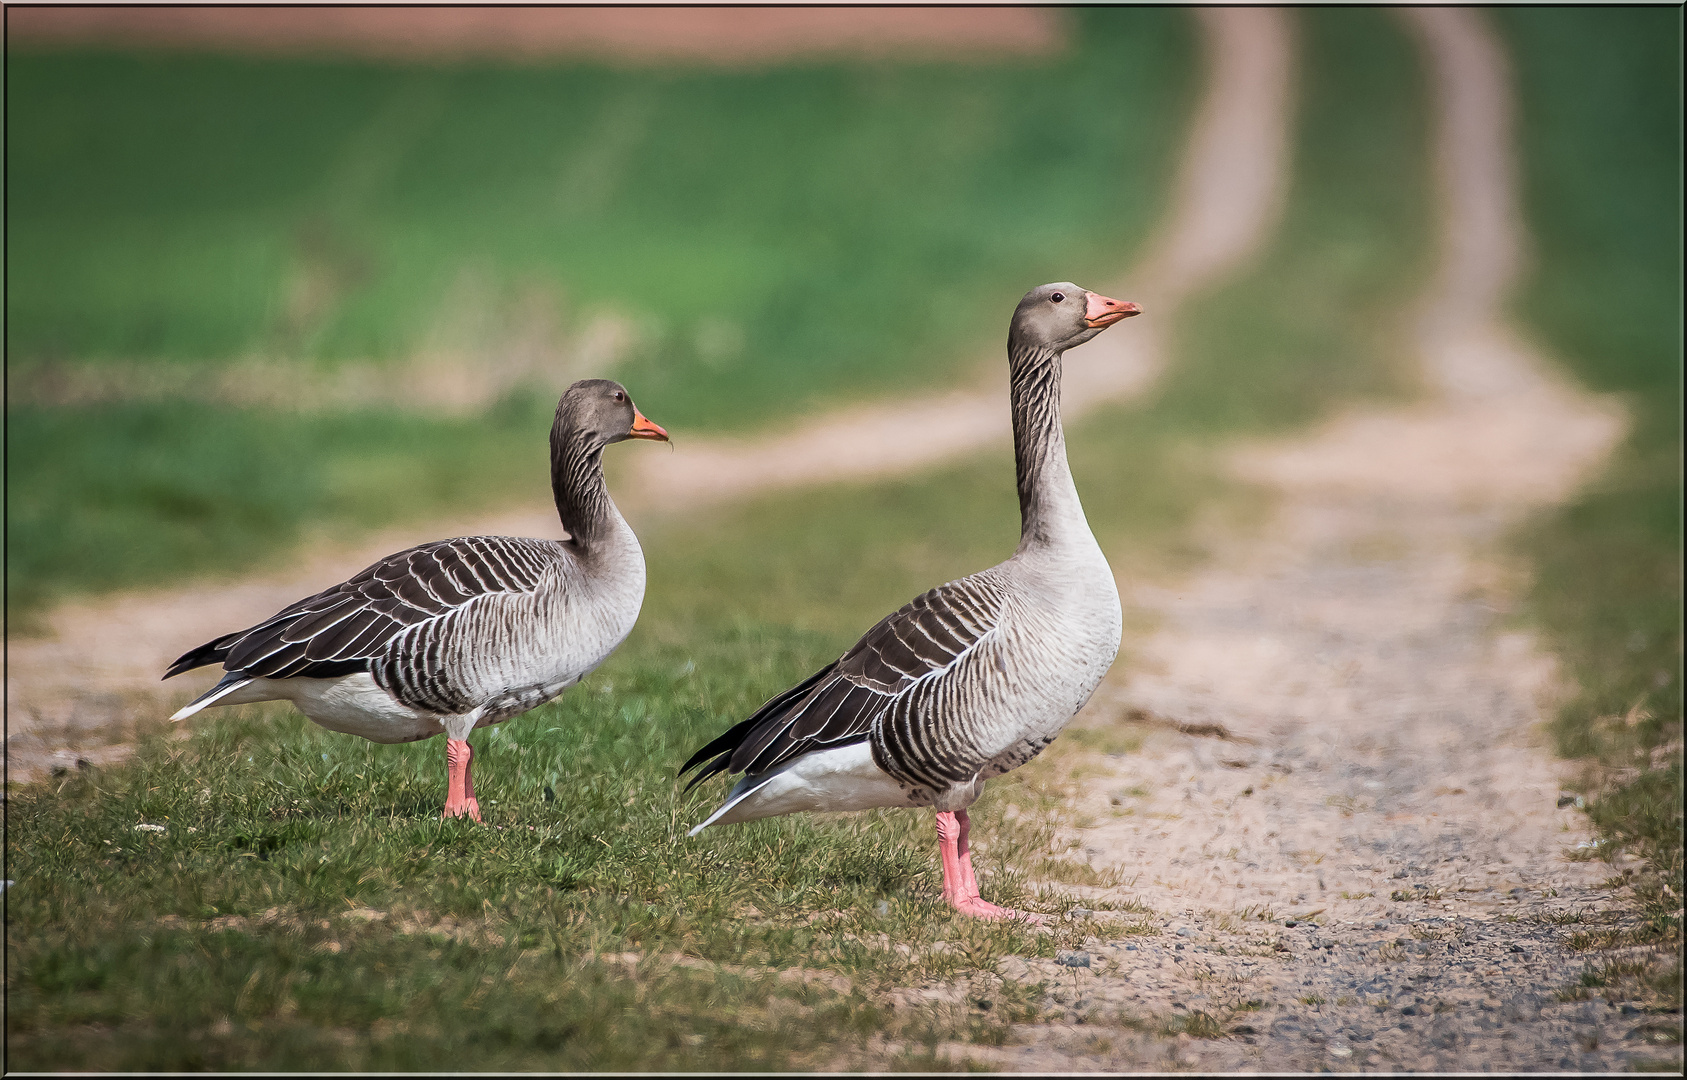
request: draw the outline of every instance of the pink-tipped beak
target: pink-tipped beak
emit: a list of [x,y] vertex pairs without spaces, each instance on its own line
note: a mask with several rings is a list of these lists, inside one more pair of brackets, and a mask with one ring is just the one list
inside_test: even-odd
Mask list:
[[663,441],[669,441],[668,433],[660,426],[651,421],[634,407],[634,420],[629,433],[629,438]]
[[1087,302],[1085,317],[1085,325],[1091,328],[1104,328],[1124,319],[1141,313],[1141,307],[1133,302],[1116,300],[1093,292],[1086,292]]

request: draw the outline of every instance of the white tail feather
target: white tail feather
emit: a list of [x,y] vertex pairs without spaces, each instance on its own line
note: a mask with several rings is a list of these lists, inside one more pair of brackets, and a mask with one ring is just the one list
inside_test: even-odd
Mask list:
[[214,704],[229,694],[246,686],[253,681],[250,677],[233,681],[220,683],[210,691],[193,701],[170,717],[171,721],[181,721]]
[[737,786],[743,789],[736,792],[708,818],[688,832],[688,837],[695,837],[702,831],[733,809],[739,802],[753,794],[779,774],[773,773],[759,779],[752,786],[741,780]]

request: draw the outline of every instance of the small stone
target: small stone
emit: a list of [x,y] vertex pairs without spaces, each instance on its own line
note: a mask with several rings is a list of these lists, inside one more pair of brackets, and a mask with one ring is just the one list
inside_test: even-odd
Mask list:
[[1067,912],[1067,917],[1073,919],[1093,917],[1094,912],[1090,909],[1079,907],[1074,907]]
[[1060,965],[1072,968],[1089,968],[1091,964],[1091,953],[1080,951],[1070,951],[1062,950],[1057,952],[1056,963]]
[[1524,953],[1525,951],[1521,945],[1517,944],[1512,944],[1509,951],[1513,953]]
[[142,823],[134,826],[134,831],[158,833],[164,833],[166,830],[166,826],[147,823]]
[[891,911],[889,903],[884,900],[875,901],[874,908],[874,914],[882,918],[890,915]]
[[1299,925],[1299,921],[1291,919],[1285,921],[1284,925],[1287,927],[1295,927]]
[[1125,945],[1125,951],[1139,951],[1138,946],[1133,944]]
[[1188,927],[1181,927],[1176,932],[1178,936],[1185,937],[1194,937],[1194,931]]
[[1402,868],[1394,873],[1392,876],[1393,879],[1404,879],[1409,875],[1406,869]]

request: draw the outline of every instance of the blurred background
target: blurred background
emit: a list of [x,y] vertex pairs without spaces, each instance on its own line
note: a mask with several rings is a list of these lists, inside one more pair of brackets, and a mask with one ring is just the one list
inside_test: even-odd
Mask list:
[[372,523],[539,490],[532,436],[559,389],[580,376],[614,376],[675,434],[759,428],[789,413],[936,383],[1001,336],[1002,314],[1030,282],[1115,272],[1161,210],[1194,83],[1191,29],[1179,13],[1033,10],[123,9],[10,10],[9,397],[13,614],[65,589],[121,586],[253,557],[315,520]]

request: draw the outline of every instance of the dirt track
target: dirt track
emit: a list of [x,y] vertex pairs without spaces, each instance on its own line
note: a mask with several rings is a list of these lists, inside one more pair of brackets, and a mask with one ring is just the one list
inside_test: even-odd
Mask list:
[[[167,589],[139,590],[64,602],[46,615],[46,635],[9,641],[7,749],[11,779],[27,781],[57,763],[106,762],[124,755],[124,715],[163,715],[210,684],[203,672],[160,685],[157,676],[174,656],[232,626],[247,625],[394,550],[437,537],[468,534],[557,535],[554,509],[543,503],[488,516],[446,518],[381,532],[351,547],[307,540],[294,564],[247,579],[212,578]],[[1209,79],[1183,160],[1170,216],[1143,259],[1113,294],[1140,299],[1164,324],[1182,298],[1233,269],[1271,231],[1282,199],[1291,52],[1286,19],[1260,8],[1200,11]],[[997,355],[980,358],[980,385],[968,391],[872,406],[805,420],[801,434],[777,433],[750,440],[685,439],[675,453],[647,455],[630,463],[631,474],[611,474],[617,499],[634,519],[654,505],[670,512],[790,485],[913,471],[1009,438],[1004,363]],[[1145,390],[1164,363],[1153,320],[1141,319],[1119,338],[1104,336],[1086,347],[1082,364],[1070,364],[1062,397],[1067,416]]]
[[[952,1051],[1008,1068],[1127,1070],[1160,1067],[1224,1070],[1611,1070],[1667,1051],[1649,1041],[1646,1018],[1600,1000],[1565,1002],[1554,997],[1594,961],[1566,950],[1569,913],[1615,912],[1607,864],[1566,858],[1592,841],[1582,813],[1559,802],[1561,771],[1537,729],[1555,690],[1553,665],[1530,636],[1502,624],[1518,580],[1498,548],[1521,513],[1566,497],[1622,433],[1621,413],[1576,391],[1503,325],[1501,309],[1522,241],[1511,162],[1509,83],[1503,51],[1477,12],[1439,8],[1402,11],[1435,80],[1442,258],[1417,327],[1426,397],[1403,409],[1354,411],[1301,438],[1234,449],[1234,471],[1275,491],[1277,515],[1261,535],[1222,541],[1211,568],[1172,588],[1138,589],[1130,599],[1162,620],[1079,722],[1102,727],[1144,720],[1142,750],[1089,761],[1079,813],[1098,823],[1071,833],[1097,869],[1120,869],[1130,886],[1094,892],[1151,908],[1161,935],[1093,940],[1088,969],[1045,961],[1008,964],[1006,976],[1051,979],[1069,1023],[1019,1027],[1020,1046]],[[1165,1021],[1198,1028],[1210,1019],[1230,1038],[1168,1038],[1153,1029]],[[1176,725],[1230,736],[1183,735]]]

